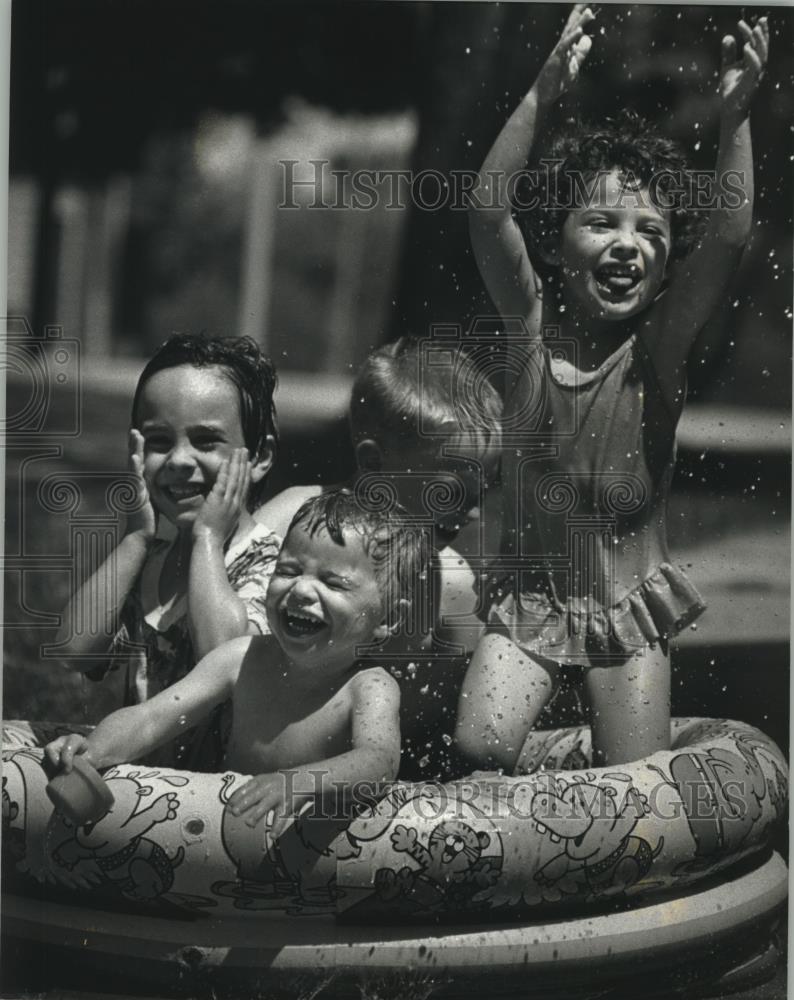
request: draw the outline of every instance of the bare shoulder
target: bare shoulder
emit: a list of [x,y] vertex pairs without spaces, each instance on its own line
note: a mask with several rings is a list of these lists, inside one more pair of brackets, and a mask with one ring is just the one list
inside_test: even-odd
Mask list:
[[236,638],[225,643],[217,648],[213,655],[222,655],[226,662],[238,666],[252,667],[260,671],[269,664],[279,662],[282,655],[281,650],[273,636],[269,634],[264,635],[257,633]]
[[274,637],[270,634],[258,634],[246,636],[233,640],[225,645],[235,647],[235,652],[247,660],[260,664],[280,659],[282,655],[281,649]]
[[282,651],[272,635],[257,634],[232,641],[235,645],[229,658],[230,664],[236,671],[237,678],[236,687],[236,697],[243,691],[258,690],[264,686],[271,689],[281,676]]
[[289,487],[258,508],[254,513],[255,519],[266,526],[277,535],[284,537],[295,514],[299,508],[306,500],[318,496],[322,491],[322,487],[318,485],[306,485]]
[[350,681],[350,690],[354,700],[375,697],[391,700],[400,698],[400,690],[399,685],[389,672],[381,667],[377,666],[358,671]]

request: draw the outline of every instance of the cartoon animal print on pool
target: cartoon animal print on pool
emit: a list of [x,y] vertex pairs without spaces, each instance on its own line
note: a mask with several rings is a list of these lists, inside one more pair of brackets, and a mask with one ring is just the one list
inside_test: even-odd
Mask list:
[[25,841],[24,830],[13,825],[19,816],[20,810],[19,804],[12,800],[7,789],[8,781],[7,775],[3,775],[2,780],[2,837],[4,848],[15,862],[21,861],[25,855]]
[[292,895],[292,886],[278,866],[271,852],[264,819],[254,827],[249,826],[243,816],[235,816],[228,807],[231,789],[237,777],[230,773],[224,775],[219,795],[223,808],[221,835],[223,846],[229,858],[234,862],[237,873],[237,881],[220,880],[212,884],[212,892],[220,896],[233,898],[235,908],[253,910],[271,908]]
[[348,827],[351,818],[343,816],[330,818],[308,814],[298,815],[276,840],[272,839],[266,819],[251,827],[243,816],[235,816],[228,806],[231,788],[239,776],[228,774],[224,777],[219,797],[224,806],[221,833],[224,849],[236,866],[238,881],[219,880],[211,886],[216,895],[233,899],[235,908],[247,910],[279,909],[287,913],[320,914],[334,911],[337,897],[336,880],[336,858],[329,845]]
[[780,769],[775,761],[772,762],[774,773],[774,779],[768,780],[769,792],[770,797],[776,816],[776,822],[780,822],[786,814],[786,810],[789,784],[786,776]]
[[623,784],[623,788],[594,783],[596,775],[574,775],[571,779],[549,775],[545,777],[546,788],[538,790],[532,799],[531,813],[539,833],[560,844],[560,851],[541,867],[534,877],[541,890],[537,898],[527,898],[526,902],[555,901],[566,895],[584,895],[589,898],[622,893],[645,877],[663,846],[663,837],[654,847],[645,839],[633,833],[638,821],[650,811],[646,799],[633,785],[630,775],[611,772],[604,777]]
[[495,884],[501,870],[501,856],[484,858],[482,852],[491,845],[491,836],[485,831],[476,832],[462,820],[446,819],[437,824],[429,836],[427,846],[420,843],[416,828],[397,824],[390,836],[393,849],[408,856],[419,865],[418,870],[407,866],[397,870],[382,867],[375,874],[375,886],[379,898],[384,901],[397,901],[400,909],[408,911],[461,910],[472,908],[474,895]]
[[395,820],[403,812],[412,810],[420,815],[426,815],[426,810],[432,810],[437,799],[438,787],[432,784],[392,785],[381,799],[352,820],[346,830],[345,843],[336,846],[336,856],[342,860],[359,857],[364,846],[372,843],[383,837]]
[[181,845],[172,856],[146,834],[156,825],[175,820],[179,807],[177,793],[169,792],[161,795],[145,808],[140,808],[142,800],[154,792],[153,786],[141,783],[155,776],[178,788],[189,783],[187,778],[150,773],[129,772],[122,776],[109,771],[104,776],[115,799],[114,805],[97,821],[80,827],[71,827],[71,835],[56,847],[52,854],[54,862],[67,872],[77,875],[88,883],[97,886],[109,886],[128,899],[143,902],[166,896],[173,885],[175,869],[183,862],[185,853]]
[[42,794],[48,778],[41,763],[41,752],[35,748],[20,744],[20,749],[3,750],[2,803],[2,844],[4,860],[11,861],[19,871],[26,871],[40,879],[46,866],[46,859],[42,849],[31,848],[26,837],[32,796],[34,810],[38,804],[35,800],[38,792]]
[[4,834],[19,814],[19,807],[18,803],[12,801],[7,790],[8,779],[7,776],[2,776],[2,810],[3,830]]
[[678,753],[670,760],[670,778],[657,765],[649,764],[649,769],[659,774],[665,782],[675,788],[680,796],[695,844],[694,859],[676,866],[672,874],[677,877],[699,874],[711,868],[717,868],[724,859],[738,856],[763,814],[762,804],[768,793],[766,778],[755,753],[756,749],[764,749],[763,744],[746,739],[740,734],[733,734],[738,753],[719,748]]

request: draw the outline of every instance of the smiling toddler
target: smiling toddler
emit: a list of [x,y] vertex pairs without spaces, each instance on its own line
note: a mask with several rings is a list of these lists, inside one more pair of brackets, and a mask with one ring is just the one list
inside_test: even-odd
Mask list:
[[420,577],[427,572],[429,546],[423,530],[417,529],[402,508],[379,514],[365,509],[348,491],[334,491],[306,501],[295,515],[279,555],[266,597],[271,634],[234,640],[209,653],[185,678],[144,705],[122,709],[103,720],[88,738],[75,734],[59,738],[46,747],[49,760],[69,771],[75,754],[84,754],[96,768],[136,759],[174,738],[184,725],[195,725],[216,706],[232,697],[232,730],[225,750],[224,767],[255,776],[232,795],[229,807],[253,826],[271,810],[277,810],[283,822],[307,801],[363,782],[374,783],[395,779],[400,757],[399,686],[382,667],[361,667],[356,658],[399,628]]

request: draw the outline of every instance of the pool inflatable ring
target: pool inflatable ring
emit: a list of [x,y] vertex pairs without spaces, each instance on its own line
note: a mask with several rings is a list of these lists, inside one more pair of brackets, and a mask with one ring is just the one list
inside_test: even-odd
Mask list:
[[97,822],[77,828],[55,812],[45,790],[48,781],[39,747],[65,728],[41,723],[5,723],[2,784],[6,891],[23,893],[36,882],[64,887],[87,906],[108,901],[216,917],[251,917],[274,911],[299,916],[333,914],[354,920],[536,919],[642,897],[682,892],[768,847],[776,824],[786,814],[787,768],[781,751],[759,731],[736,721],[693,719],[672,722],[672,749],[626,766],[590,768],[589,730],[582,728],[531,733],[519,758],[520,777],[477,776],[443,785],[396,783],[354,817],[303,814],[275,841],[264,823],[253,829],[226,808],[230,794],[245,778],[234,773],[196,774],[138,764],[114,766],[104,773],[115,803]]

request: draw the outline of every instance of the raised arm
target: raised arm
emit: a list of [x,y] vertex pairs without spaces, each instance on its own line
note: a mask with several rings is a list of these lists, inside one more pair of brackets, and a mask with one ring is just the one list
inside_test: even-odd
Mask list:
[[352,679],[351,730],[351,750],[333,757],[312,762],[290,773],[288,802],[288,781],[280,772],[258,776],[245,784],[231,796],[229,804],[235,815],[245,814],[246,823],[253,826],[272,809],[280,813],[280,820],[273,829],[275,836],[303,804],[319,796],[338,796],[343,789],[346,797],[355,797],[355,786],[360,783],[367,785],[363,792],[371,797],[375,785],[396,779],[400,757],[400,736],[399,719],[400,691],[396,681],[382,669],[374,668],[360,673]]
[[98,666],[97,656],[109,651],[109,637],[117,631],[121,609],[145,563],[156,534],[156,518],[143,477],[143,437],[133,429],[129,441],[129,468],[135,477],[139,508],[128,517],[125,534],[112,554],[72,595],[62,614],[62,622],[56,637],[65,668],[75,671],[88,671]]
[[716,166],[718,202],[710,212],[706,232],[699,246],[685,259],[672,276],[669,290],[661,302],[661,323],[657,325],[658,337],[650,346],[657,355],[656,365],[660,378],[673,393],[683,385],[685,363],[695,338],[719,303],[738,264],[751,230],[754,193],[752,151],[749,116],[751,104],[765,70],[769,44],[768,20],[762,17],[752,30],[743,20],[737,25],[744,44],[738,59],[736,40],[730,36],[723,37],[720,89],[721,110],[719,144]]
[[224,701],[231,695],[243,657],[251,640],[244,638],[220,647],[207,656],[183,679],[144,703],[121,709],[104,718],[87,738],[76,734],[60,737],[46,746],[45,752],[50,761],[67,772],[71,770],[74,754],[84,755],[95,768],[105,768],[117,763],[134,761],[176,738],[179,734],[196,725],[218,704]]
[[481,167],[477,184],[471,193],[469,215],[470,234],[476,261],[488,291],[502,317],[522,317],[531,335],[539,337],[541,333],[542,285],[531,264],[522,235],[513,217],[507,182],[524,169],[549,109],[574,82],[591,46],[591,40],[584,32],[584,27],[594,19],[592,11],[584,4],[577,4],[570,15],[559,40],[540,72],[537,79],[501,131]]

